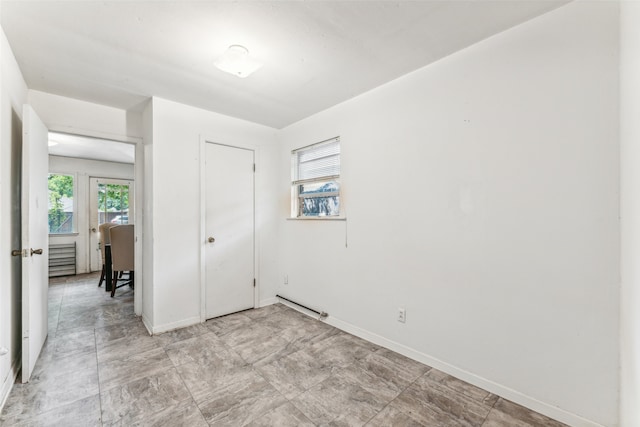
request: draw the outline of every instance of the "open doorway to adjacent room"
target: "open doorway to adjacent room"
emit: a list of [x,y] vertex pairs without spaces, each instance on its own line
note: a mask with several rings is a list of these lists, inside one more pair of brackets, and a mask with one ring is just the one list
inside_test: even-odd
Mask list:
[[[117,225],[135,224],[135,190],[136,144],[102,138],[49,131],[49,249],[49,277],[68,277],[101,271],[103,262],[100,234],[100,224],[107,222]],[[116,297],[122,292],[140,294],[127,286],[117,293]],[[106,286],[102,285],[100,291],[104,292]],[[96,279],[96,293],[99,288]]]

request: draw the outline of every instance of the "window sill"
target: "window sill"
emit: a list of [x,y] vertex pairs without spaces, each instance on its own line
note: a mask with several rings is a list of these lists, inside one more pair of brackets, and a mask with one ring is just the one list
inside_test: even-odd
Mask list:
[[346,221],[347,219],[346,217],[340,216],[334,216],[330,217],[290,217],[286,218],[286,220],[291,221],[341,221]]
[[49,238],[54,237],[67,237],[71,236],[72,237],[79,236],[79,234],[78,232],[74,232],[72,233],[51,233],[49,234]]

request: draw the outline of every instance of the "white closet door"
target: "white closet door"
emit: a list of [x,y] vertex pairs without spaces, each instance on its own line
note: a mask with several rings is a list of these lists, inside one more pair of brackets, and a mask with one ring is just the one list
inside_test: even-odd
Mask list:
[[205,267],[206,317],[211,318],[254,307],[254,151],[212,143],[206,143],[205,152]]

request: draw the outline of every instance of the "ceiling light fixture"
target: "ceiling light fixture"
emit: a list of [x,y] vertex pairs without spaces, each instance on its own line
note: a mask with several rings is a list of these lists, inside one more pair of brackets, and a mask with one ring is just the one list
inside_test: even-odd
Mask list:
[[48,142],[48,146],[50,147],[54,146],[58,144],[58,142],[50,140]]
[[224,54],[217,59],[214,63],[215,66],[221,70],[234,75],[240,78],[244,78],[248,76],[252,73],[261,68],[263,64],[250,57],[248,49],[240,45],[231,45]]

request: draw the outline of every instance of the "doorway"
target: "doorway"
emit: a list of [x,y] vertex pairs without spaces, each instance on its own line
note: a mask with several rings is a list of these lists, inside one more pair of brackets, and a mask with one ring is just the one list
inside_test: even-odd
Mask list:
[[204,226],[205,318],[212,318],[255,307],[255,209],[254,196],[255,150],[207,142],[204,148]]
[[[74,205],[77,209],[74,219],[74,233],[51,235],[51,243],[57,244],[76,243],[78,273],[87,273],[101,269],[101,257],[97,249],[97,240],[98,196],[94,193],[98,186],[91,180],[97,178],[107,185],[116,185],[108,188],[111,197],[105,215],[109,221],[115,220],[119,223],[135,223],[135,250],[136,282],[141,283],[143,277],[142,264],[142,219],[141,210],[133,208],[143,205],[144,192],[135,190],[142,187],[144,178],[143,173],[144,158],[142,140],[134,137],[124,137],[120,140],[107,139],[99,135],[81,135],[65,133],[53,130],[49,132],[49,147],[50,173],[74,175]],[[134,290],[134,310],[137,315],[142,314],[142,286],[136,286]],[[118,191],[117,185],[126,187]]]

